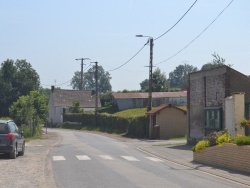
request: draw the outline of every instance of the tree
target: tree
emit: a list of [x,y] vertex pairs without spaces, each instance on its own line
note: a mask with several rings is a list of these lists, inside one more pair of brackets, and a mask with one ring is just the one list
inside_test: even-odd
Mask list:
[[71,80],[70,86],[71,85],[73,89],[79,90],[81,87],[81,72],[80,71],[76,71],[74,74],[73,78]]
[[[152,92],[162,92],[167,91],[169,87],[168,84],[165,73],[161,73],[161,70],[158,68],[153,72],[152,77]],[[146,91],[148,91],[149,88],[148,87],[149,84],[148,79],[146,79],[140,83],[141,89],[141,90]]]
[[[205,70],[217,67],[224,65],[225,65],[225,59],[220,57],[219,55],[214,52],[214,54],[212,54],[212,55],[214,59],[210,62],[207,63],[202,66],[201,70]],[[229,64],[227,66],[231,67],[234,65]]]
[[47,119],[48,107],[47,99],[45,95],[41,94],[37,89],[36,91],[32,91],[28,94],[30,95],[20,96],[18,100],[11,105],[9,109],[11,118],[13,118],[17,124],[29,124],[33,121],[35,121],[39,123],[45,123]]
[[[101,93],[105,93],[111,91],[112,89],[110,82],[111,78],[109,73],[104,71],[103,67],[102,66],[98,66],[98,91]],[[95,65],[93,65],[93,67],[83,74],[83,86],[84,90],[95,90]],[[71,81],[71,85],[73,89],[78,89],[80,88],[81,80],[81,73],[78,71],[76,71]]]
[[1,64],[0,73],[0,89],[1,87],[0,94],[0,116],[6,116],[10,115],[8,110],[12,103],[16,101],[20,96],[24,95],[28,95],[30,91],[39,89],[40,84],[40,80],[39,76],[36,71],[32,68],[31,64],[29,63],[25,60],[16,60],[16,63],[12,60],[8,59]]
[[83,111],[83,109],[81,109],[80,104],[80,102],[78,101],[73,101],[73,106],[69,108],[69,111],[72,113],[82,113]]
[[191,65],[189,65],[185,63],[184,65],[180,65],[175,68],[175,70],[169,73],[169,78],[168,80],[170,84],[171,89],[172,88],[181,88],[187,84],[187,77],[189,73],[198,71],[198,68]]

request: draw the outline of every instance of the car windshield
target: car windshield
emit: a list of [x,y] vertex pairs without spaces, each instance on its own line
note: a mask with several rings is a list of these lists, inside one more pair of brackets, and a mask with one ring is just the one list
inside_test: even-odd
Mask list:
[[8,134],[9,132],[8,125],[6,124],[0,123],[0,134]]

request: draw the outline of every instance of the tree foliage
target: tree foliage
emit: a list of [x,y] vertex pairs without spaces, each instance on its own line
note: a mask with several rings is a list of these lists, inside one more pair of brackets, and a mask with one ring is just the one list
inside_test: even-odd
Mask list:
[[[98,91],[101,93],[103,93],[111,91],[112,89],[110,82],[111,78],[109,72],[105,71],[102,66],[98,66]],[[84,90],[95,90],[95,65],[88,70],[88,71],[83,74],[83,86]],[[73,89],[78,89],[80,88],[81,80],[81,72],[77,71],[76,71],[71,81],[71,85]]]
[[73,101],[73,106],[69,108],[69,111],[72,113],[82,113],[83,111],[83,109],[81,109],[80,104],[80,102],[78,101]]
[[187,78],[189,73],[198,71],[198,68],[188,64],[183,64],[185,65],[180,65],[175,68],[175,70],[169,73],[169,79],[170,87],[173,88],[181,88],[187,84]]
[[[153,72],[152,77],[152,92],[161,92],[168,91],[169,87],[168,80],[167,82],[166,76],[164,72],[160,72],[162,71],[158,68]],[[146,79],[140,83],[141,89],[143,91],[148,91],[149,87],[149,83],[148,79]]]
[[31,64],[29,63],[25,60],[18,60],[14,61],[10,59],[5,60],[2,64],[1,62],[0,73],[0,116],[8,116],[9,114],[9,108],[13,102],[17,101],[17,100],[20,96],[29,94],[30,91],[39,89],[40,84],[40,80],[39,76],[36,71],[32,68]]
[[[202,66],[201,70],[205,70],[217,67],[224,65],[225,65],[225,59],[220,57],[218,54],[215,53],[213,54],[212,55],[214,59],[210,62],[207,63]],[[228,64],[229,68],[230,67],[234,65]]]
[[28,124],[32,121],[36,121],[37,122],[42,123],[46,122],[47,118],[48,109],[48,105],[46,96],[42,94],[37,90],[31,92],[27,95],[20,96],[18,100],[11,105],[9,109],[11,118],[12,118],[19,124]]

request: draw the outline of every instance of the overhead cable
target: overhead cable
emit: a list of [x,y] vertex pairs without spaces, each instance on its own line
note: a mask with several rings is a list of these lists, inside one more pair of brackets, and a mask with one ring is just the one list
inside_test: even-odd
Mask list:
[[171,59],[177,55],[189,46],[197,39],[211,26],[219,17],[231,4],[234,0],[230,0],[232,1],[222,10],[210,24],[199,34],[190,42],[183,48],[176,53],[165,60],[160,62],[161,63],[154,64],[157,65],[158,65],[167,61]]
[[191,6],[184,14],[175,24],[164,33],[158,37],[154,39],[154,41],[160,38],[166,34],[176,26],[184,17],[191,9],[196,3],[198,0],[196,0]]
[[118,69],[130,62],[133,58],[137,56],[148,43],[149,41],[148,42],[144,44],[140,50],[136,53],[134,54],[136,55],[134,55],[127,61],[123,64],[116,68],[111,70],[107,70],[109,71],[113,71]]

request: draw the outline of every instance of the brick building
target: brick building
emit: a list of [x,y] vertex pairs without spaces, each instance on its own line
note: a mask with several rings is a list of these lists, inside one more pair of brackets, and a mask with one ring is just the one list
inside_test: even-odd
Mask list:
[[244,102],[245,100],[245,117],[249,118],[250,90],[250,78],[235,70],[229,67],[224,65],[216,68],[190,73],[188,79],[187,107],[188,108],[187,125],[187,138],[189,144],[196,143],[200,139],[207,135],[211,132],[215,130],[221,130],[225,128],[225,110],[224,101],[226,97],[230,96],[234,93],[245,93]]

